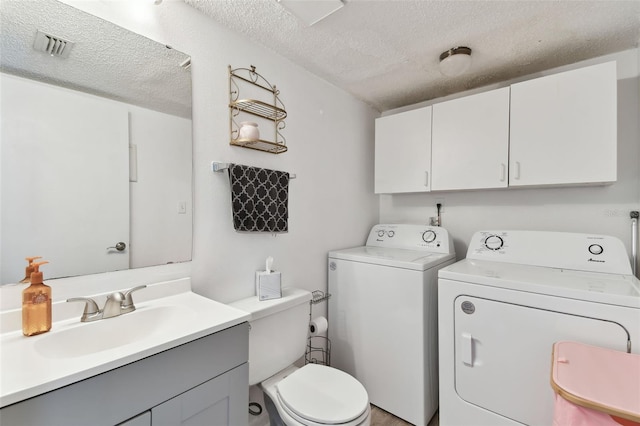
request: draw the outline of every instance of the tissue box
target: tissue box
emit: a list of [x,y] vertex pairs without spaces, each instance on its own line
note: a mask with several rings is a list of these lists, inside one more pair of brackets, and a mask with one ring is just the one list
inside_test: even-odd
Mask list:
[[256,271],[256,294],[259,300],[265,300],[281,298],[282,297],[281,286],[281,273],[277,271],[271,271],[269,274],[265,271]]

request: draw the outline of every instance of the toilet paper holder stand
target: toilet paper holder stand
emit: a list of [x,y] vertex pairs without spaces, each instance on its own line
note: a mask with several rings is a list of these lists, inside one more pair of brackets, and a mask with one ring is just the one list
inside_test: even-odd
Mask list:
[[[331,343],[327,336],[311,335],[311,329],[309,333],[305,355],[305,364],[313,363],[323,365],[330,366]],[[314,290],[312,293],[312,298],[310,302],[309,320],[310,328],[312,323],[313,313],[313,306],[329,299],[332,295],[319,290]]]

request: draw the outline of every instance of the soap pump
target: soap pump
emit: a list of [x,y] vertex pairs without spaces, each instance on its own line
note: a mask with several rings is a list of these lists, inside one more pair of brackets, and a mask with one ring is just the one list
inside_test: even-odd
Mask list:
[[30,276],[31,285],[23,291],[22,310],[22,322],[23,334],[26,336],[32,336],[46,332],[51,329],[52,319],[51,288],[43,283],[43,273],[39,271],[39,266],[50,262],[45,261],[32,264],[33,270]]
[[35,257],[30,257],[24,258],[28,261],[28,265],[25,269],[25,277],[19,282],[22,283],[29,283],[31,274],[34,270],[33,265],[34,260],[41,259],[40,255]]

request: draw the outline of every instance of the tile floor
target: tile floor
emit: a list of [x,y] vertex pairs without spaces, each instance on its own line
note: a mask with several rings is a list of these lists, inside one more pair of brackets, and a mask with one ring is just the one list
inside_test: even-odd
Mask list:
[[[411,424],[373,405],[372,404],[372,409],[371,426],[410,426]],[[439,417],[437,411],[434,416],[429,423],[428,426],[439,426]]]

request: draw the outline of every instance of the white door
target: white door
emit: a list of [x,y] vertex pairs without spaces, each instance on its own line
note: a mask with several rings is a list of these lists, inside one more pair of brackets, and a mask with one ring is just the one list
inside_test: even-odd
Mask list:
[[617,86],[615,62],[610,62],[518,83],[511,86],[511,109],[509,186],[616,182],[617,158]]
[[622,351],[626,351],[628,335],[625,329],[615,322],[557,312],[468,296],[458,296],[455,300],[455,390],[463,400],[507,418],[529,425],[552,425],[554,393],[550,384],[552,344],[562,340],[572,340]]
[[128,118],[126,109],[112,101],[54,86],[2,74],[2,105],[3,119],[1,131],[2,154],[1,158],[2,248],[2,283],[16,282],[23,278],[26,256],[41,256],[51,263],[41,269],[46,279],[51,278],[127,269],[129,264],[128,248],[122,251],[107,248],[119,242],[129,243],[129,179]]
[[422,108],[379,118],[375,121],[375,193],[389,193],[426,192],[430,190],[431,142],[431,116],[432,106]]
[[432,152],[432,177],[431,190],[447,190],[493,188],[503,188],[508,186],[507,173],[509,145],[509,88],[507,87],[433,105]]

